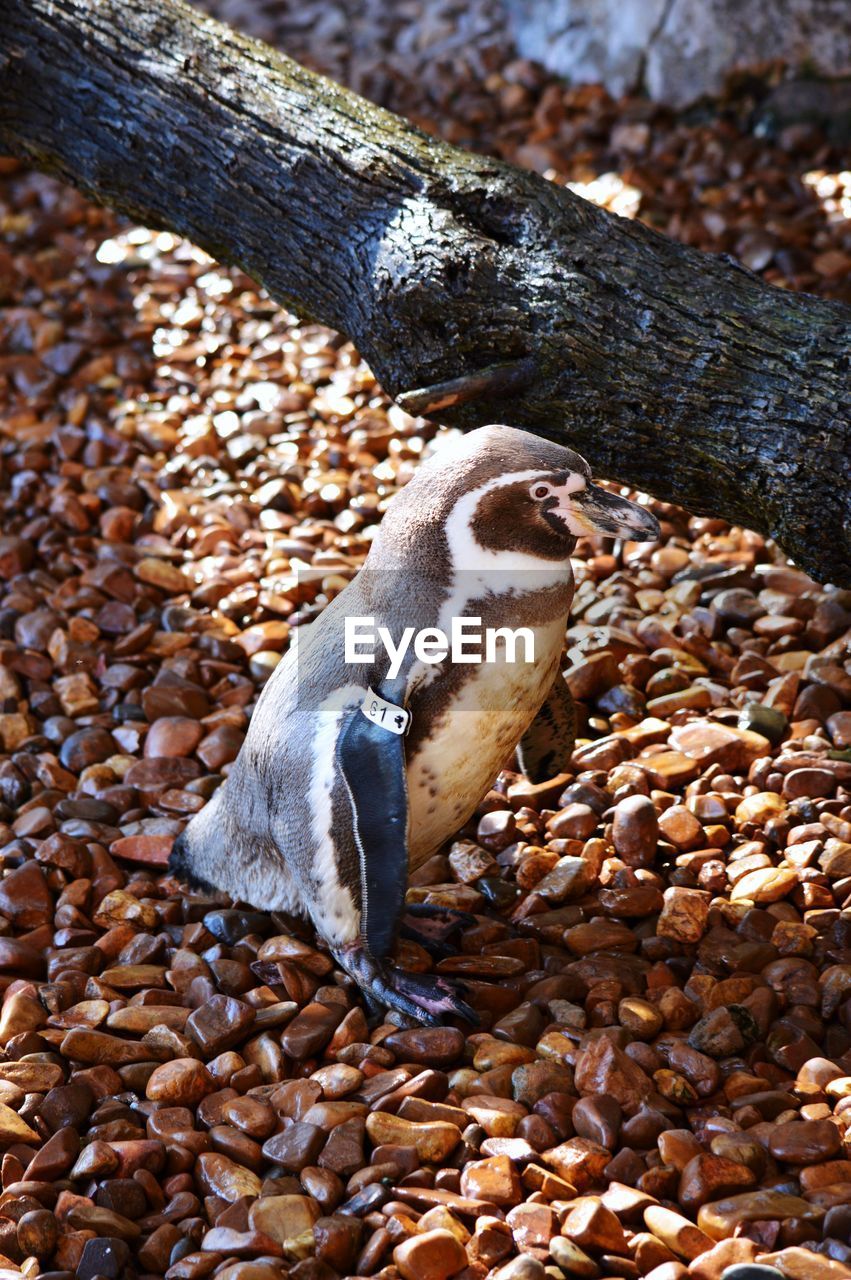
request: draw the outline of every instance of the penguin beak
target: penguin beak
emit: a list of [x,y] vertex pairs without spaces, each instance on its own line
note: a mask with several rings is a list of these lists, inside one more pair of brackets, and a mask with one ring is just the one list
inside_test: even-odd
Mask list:
[[550,495],[556,499],[556,504],[549,508],[548,515],[558,517],[575,537],[599,534],[634,541],[649,541],[659,539],[661,530],[658,521],[649,511],[635,503],[587,482],[584,488],[578,490],[569,482],[565,486],[553,488]]

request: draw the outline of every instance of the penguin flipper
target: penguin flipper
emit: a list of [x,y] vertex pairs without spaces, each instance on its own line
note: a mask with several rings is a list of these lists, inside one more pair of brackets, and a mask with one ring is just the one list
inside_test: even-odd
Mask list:
[[523,775],[533,783],[544,782],[560,773],[568,770],[575,743],[576,716],[573,698],[563,676],[559,671],[544,702],[517,747],[518,762]]
[[379,960],[387,957],[391,951],[405,902],[408,878],[408,801],[404,736],[371,721],[359,707],[353,710],[338,739],[337,757],[350,797],[353,819],[353,831],[360,861],[361,881],[361,935],[370,954]]
[[[361,865],[361,940],[333,952],[337,960],[362,989],[370,1007],[386,1006],[426,1025],[441,1025],[442,1017],[450,1013],[478,1025],[478,1017],[453,981],[439,974],[409,974],[387,962],[404,909],[408,875],[408,797],[403,733],[391,731],[368,715],[365,706],[354,709],[338,737],[337,758],[351,799],[353,831]],[[409,715],[383,697],[399,699],[401,691],[385,680],[376,701],[387,708],[387,714],[400,713],[405,723]]]

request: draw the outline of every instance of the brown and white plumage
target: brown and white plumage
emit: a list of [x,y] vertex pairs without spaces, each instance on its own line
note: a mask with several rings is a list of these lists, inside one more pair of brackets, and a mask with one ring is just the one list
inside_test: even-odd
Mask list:
[[[535,635],[535,662],[470,665],[406,663],[403,684],[412,721],[404,752],[409,808],[408,857],[412,868],[424,861],[467,820],[537,714],[556,678],[574,586],[569,557],[578,535],[597,527],[638,537],[655,536],[655,520],[645,511],[590,485],[587,463],[569,450],[510,427],[490,426],[471,433],[435,453],[390,503],[361,572],[298,637],[298,644],[281,660],[258,701],[244,746],[227,779],[177,843],[172,864],[176,872],[262,908],[304,911],[335,951],[359,945],[364,867],[353,829],[352,803],[335,751],[341,729],[385,672],[380,666],[345,664],[342,627],[346,616],[372,617],[398,638],[405,626],[449,628],[452,616],[479,616],[485,626],[530,627]],[[375,778],[375,805],[381,805],[381,778]]]

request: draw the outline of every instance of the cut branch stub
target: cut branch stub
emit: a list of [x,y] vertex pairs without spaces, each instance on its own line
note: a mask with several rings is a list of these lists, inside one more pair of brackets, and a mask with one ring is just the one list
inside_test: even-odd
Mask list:
[[427,387],[401,393],[396,396],[397,403],[407,412],[414,416],[440,415],[442,411],[485,398],[491,399],[498,395],[509,397],[519,394],[528,388],[536,374],[537,364],[533,357],[527,357],[519,360],[493,365],[479,371]]

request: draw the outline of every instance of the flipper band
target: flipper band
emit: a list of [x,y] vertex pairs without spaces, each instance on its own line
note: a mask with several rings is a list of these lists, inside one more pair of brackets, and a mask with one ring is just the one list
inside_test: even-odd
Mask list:
[[360,708],[361,712],[369,721],[390,732],[397,735],[404,735],[410,726],[411,718],[411,712],[386,700],[372,689],[368,689]]

